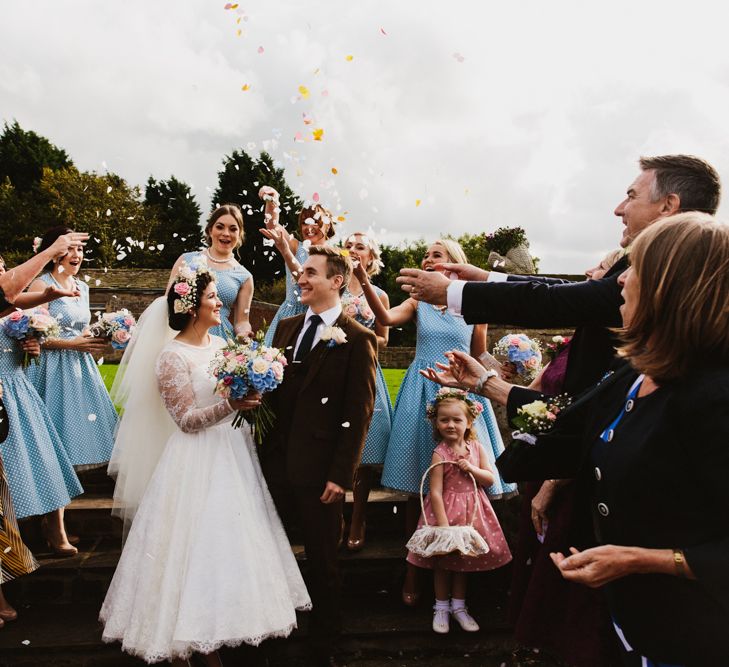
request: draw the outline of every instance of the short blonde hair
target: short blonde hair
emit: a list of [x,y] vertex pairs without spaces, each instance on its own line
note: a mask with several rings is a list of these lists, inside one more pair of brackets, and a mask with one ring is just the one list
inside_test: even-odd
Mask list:
[[371,263],[365,268],[368,275],[373,276],[378,275],[381,271],[381,254],[377,241],[365,232],[357,231],[347,236],[344,242],[346,244],[352,238],[358,236],[365,238],[367,240],[371,255]]
[[438,239],[432,243],[435,245],[439,245],[443,247],[448,255],[451,263],[468,263],[466,255],[462,247],[457,241],[450,239]]
[[617,351],[619,355],[628,359],[636,369],[647,374],[659,383],[684,377],[696,367],[729,365],[729,227],[716,221],[712,216],[696,211],[671,216],[653,224],[639,235],[632,247],[630,257],[638,282],[638,300],[630,323],[619,331],[622,344]]

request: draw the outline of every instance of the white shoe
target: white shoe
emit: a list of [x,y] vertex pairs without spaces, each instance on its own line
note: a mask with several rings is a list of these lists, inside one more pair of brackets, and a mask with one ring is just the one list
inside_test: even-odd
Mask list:
[[463,630],[467,632],[477,632],[480,628],[478,624],[468,612],[467,607],[461,607],[450,612]]
[[435,609],[433,617],[433,623],[432,625],[433,631],[439,634],[447,634],[449,631],[449,621],[450,613],[448,609]]

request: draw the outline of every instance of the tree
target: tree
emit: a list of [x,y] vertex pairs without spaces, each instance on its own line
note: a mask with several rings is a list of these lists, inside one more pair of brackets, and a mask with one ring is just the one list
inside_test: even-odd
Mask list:
[[0,134],[0,183],[7,178],[20,194],[27,192],[39,183],[43,175],[44,168],[49,168],[54,170],[66,168],[72,166],[72,162],[65,151],[55,146],[48,140],[32,131],[24,131],[15,120],[12,125],[4,124],[2,134]]
[[200,247],[201,234],[202,230],[200,225],[201,211],[188,185],[172,176],[167,180],[156,181],[151,175],[145,189],[144,204],[148,214],[160,222],[155,232],[157,245],[164,245],[157,258],[160,267],[171,267],[181,254],[196,250]]
[[86,248],[86,258],[92,267],[113,267],[121,263],[125,266],[148,266],[160,250],[155,242],[155,231],[159,224],[143,205],[138,186],[130,187],[122,177],[112,173],[101,175],[91,172],[79,172],[74,166],[55,171],[45,168],[39,188],[48,199],[50,209],[59,223],[80,231],[87,231],[91,236]]
[[297,215],[303,204],[294,194],[286,182],[283,169],[276,169],[269,153],[263,152],[256,161],[244,151],[235,150],[230,156],[226,156],[223,163],[223,170],[218,173],[218,186],[213,196],[213,208],[222,204],[233,203],[241,207],[245,223],[245,241],[238,254],[241,262],[254,273],[257,283],[264,282],[268,283],[284,275],[284,265],[279,255],[274,249],[263,244],[263,238],[258,230],[265,225],[263,214],[263,203],[258,196],[259,189],[264,185],[270,185],[280,193],[281,209],[280,221],[290,233],[298,232]]

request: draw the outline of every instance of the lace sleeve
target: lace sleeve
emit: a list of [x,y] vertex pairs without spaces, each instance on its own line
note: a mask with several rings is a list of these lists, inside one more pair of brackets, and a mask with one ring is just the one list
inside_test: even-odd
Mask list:
[[213,425],[234,411],[227,400],[222,400],[210,406],[197,408],[188,365],[180,355],[171,351],[163,351],[156,364],[156,372],[159,391],[166,408],[177,425],[183,432],[190,433],[202,430]]

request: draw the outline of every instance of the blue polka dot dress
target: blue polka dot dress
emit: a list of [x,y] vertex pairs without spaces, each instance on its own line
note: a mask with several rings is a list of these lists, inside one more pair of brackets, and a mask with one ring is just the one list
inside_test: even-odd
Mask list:
[[251,277],[251,273],[240,264],[231,269],[218,269],[201,251],[182,254],[185,261],[189,263],[204,257],[211,272],[215,276],[218,295],[223,305],[221,309],[221,325],[211,328],[210,333],[226,340],[235,338],[234,326],[230,320],[230,316],[235,304],[241,286]]
[[8,437],[0,446],[0,453],[3,460],[17,519],[44,514],[67,505],[74,496],[81,494],[83,490],[60,438],[42,400],[22,369],[22,353],[18,342],[8,337],[2,330],[0,320],[0,378],[3,388],[3,400],[10,425]]
[[[376,390],[374,411],[366,439],[360,465],[380,465],[384,463],[391,430],[392,408],[386,383],[382,370],[378,361],[376,369]],[[354,297],[347,288],[344,293],[342,299],[343,312],[364,326],[374,331],[375,323],[375,317],[370,309],[364,296]],[[378,295],[385,293],[379,287],[373,286]]]
[[[382,485],[413,494],[418,493],[421,477],[430,464],[435,443],[431,424],[426,417],[426,404],[433,399],[440,386],[422,376],[418,371],[445,361],[444,352],[455,349],[470,353],[470,348],[473,326],[466,324],[463,318],[425,303],[419,303],[416,312],[417,337],[415,357],[405,376],[396,400],[390,437],[382,477]],[[504,482],[499,476],[494,461],[504,448],[493,410],[489,401],[481,396],[471,396],[483,404],[484,410],[474,423],[473,439],[482,443],[497,478],[493,485],[487,490],[489,497],[498,498],[516,493],[516,485]]]
[[[43,400],[72,464],[79,469],[102,466],[109,461],[113,447],[117,415],[94,358],[90,353],[74,350],[44,349],[38,365],[32,364],[27,369],[28,377]],[[61,330],[60,338],[69,339],[81,335],[90,324],[89,287],[84,281],[76,281],[80,291],[80,297],[63,297],[50,302],[48,308],[50,314],[58,320]],[[50,273],[43,273],[39,279],[48,284],[57,284]]]
[[[291,273],[287,265],[286,270],[286,296],[272,320],[265,337],[265,344],[271,346],[278,322],[282,319],[295,316],[306,311],[306,307],[300,302],[300,292],[296,280]],[[303,243],[299,241],[295,257],[302,266],[308,258],[308,252]]]

